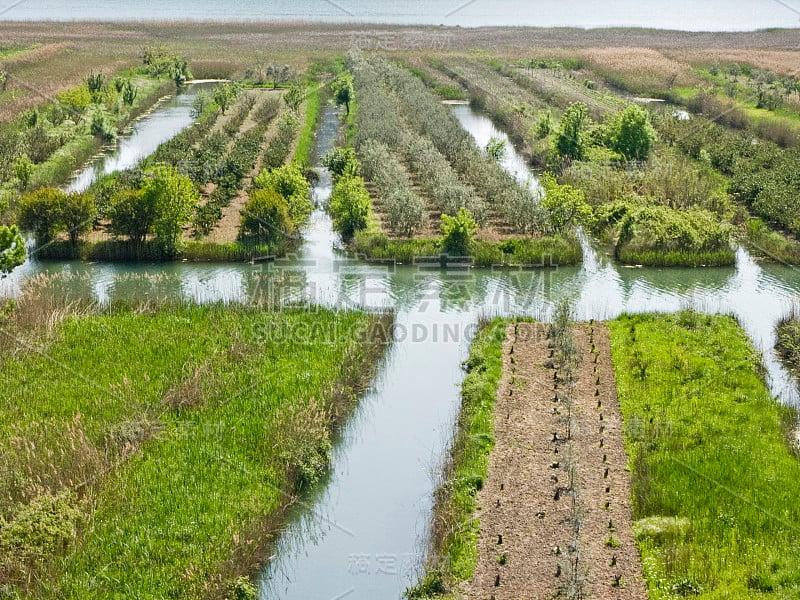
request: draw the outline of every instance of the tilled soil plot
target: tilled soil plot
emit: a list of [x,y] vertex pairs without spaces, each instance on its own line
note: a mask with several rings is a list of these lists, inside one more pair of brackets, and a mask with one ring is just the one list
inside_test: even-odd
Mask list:
[[640,560],[631,528],[630,483],[626,469],[626,456],[606,326],[595,323],[575,325],[572,332],[580,353],[580,361],[569,405],[563,401],[564,391],[554,366],[546,325],[523,323],[509,326],[504,347],[504,370],[498,393],[495,417],[495,447],[490,458],[488,478],[478,497],[480,522],[479,557],[475,575],[465,591],[468,598],[486,600],[527,600],[563,597],[621,600],[645,600],[647,596],[641,574]]

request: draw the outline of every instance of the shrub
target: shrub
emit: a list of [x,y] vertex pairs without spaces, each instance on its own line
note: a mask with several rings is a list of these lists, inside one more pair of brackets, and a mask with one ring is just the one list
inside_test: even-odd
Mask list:
[[275,189],[256,189],[252,191],[244,208],[241,212],[242,219],[240,229],[241,238],[255,238],[259,240],[268,242],[292,235],[294,228],[286,199]]
[[0,556],[12,561],[12,565],[2,565],[14,567],[13,562],[22,567],[27,563],[46,559],[63,550],[71,543],[77,534],[77,525],[81,517],[81,512],[76,506],[76,499],[69,493],[62,493],[55,495],[43,493],[27,505],[20,507],[11,520],[7,523],[0,516]]
[[62,92],[57,96],[58,101],[67,106],[70,111],[78,115],[82,115],[92,102],[92,96],[87,85],[83,84],[72,89]]
[[355,176],[342,176],[337,180],[331,195],[328,208],[333,220],[334,227],[344,238],[350,238],[358,231],[367,228],[371,211],[371,201],[362,178]]
[[298,225],[304,222],[313,209],[310,199],[310,186],[308,180],[304,177],[301,167],[296,164],[289,164],[270,170],[265,170],[253,180],[254,188],[263,189],[272,189],[276,191],[286,200],[292,221]]
[[145,196],[143,190],[122,190],[113,195],[109,203],[108,216],[111,222],[110,229],[116,235],[128,236],[131,241],[136,244],[141,244],[152,229],[156,216],[156,210],[152,196]]
[[25,242],[16,225],[9,226],[0,226],[0,278],[25,262],[27,254]]
[[322,162],[323,166],[331,172],[334,178],[340,177],[344,175],[352,176],[356,176],[360,175],[360,166],[355,151],[352,147],[338,147],[331,151],[324,157]]
[[648,159],[651,149],[656,140],[656,132],[650,122],[647,109],[635,104],[631,105],[611,118],[608,131],[610,148],[630,160],[637,160],[642,161]]
[[14,163],[13,172],[14,170],[14,175],[20,182],[20,187],[22,190],[26,190],[29,184],[34,168],[32,161],[26,156],[21,156]]
[[548,228],[553,232],[560,233],[569,231],[578,226],[588,225],[592,218],[592,209],[587,203],[583,192],[569,185],[560,185],[551,174],[546,173],[539,179],[544,191],[541,201],[543,207],[547,212]]
[[590,120],[587,105],[578,102],[570,104],[564,112],[562,116],[559,129],[554,142],[557,154],[561,157],[577,160],[581,160],[585,155],[587,144],[586,136]]
[[60,189],[45,187],[30,193],[22,197],[17,207],[18,223],[21,228],[34,234],[37,244],[41,245],[53,240],[57,234],[64,229],[62,214],[65,195]]
[[442,215],[441,233],[443,234],[442,245],[443,250],[449,254],[456,256],[468,256],[473,237],[478,228],[477,224],[468,210],[461,208],[457,216]]

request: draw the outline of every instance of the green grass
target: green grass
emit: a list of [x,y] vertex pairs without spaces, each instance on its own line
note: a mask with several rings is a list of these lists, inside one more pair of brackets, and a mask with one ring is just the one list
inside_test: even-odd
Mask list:
[[[540,238],[516,238],[500,242],[474,241],[469,252],[474,267],[526,266],[536,266],[547,267],[556,265],[565,266],[580,264],[582,257],[582,251],[579,241],[573,236],[554,235]],[[439,238],[390,239],[382,234],[369,232],[357,232],[348,248],[359,257],[376,260],[393,260],[407,264],[421,258],[439,257],[442,252]]]
[[764,383],[760,358],[735,320],[726,316],[706,316],[687,311],[676,315],[624,316],[610,323],[613,357],[621,406],[626,425],[626,443],[631,465],[635,525],[651,600],[673,599],[688,596],[704,599],[800,599],[800,539],[797,528],[800,517],[800,461],[787,442],[788,429],[795,424],[795,413],[773,401]]
[[77,248],[67,241],[58,241],[43,247],[37,251],[37,258],[45,260],[69,260],[73,259],[115,262],[160,261],[223,262],[247,262],[253,260],[285,255],[291,247],[291,243],[265,244],[248,244],[241,242],[222,243],[203,241],[187,241],[176,257],[165,257],[157,245],[150,242],[137,246],[123,240],[94,241],[80,241]]
[[299,135],[294,155],[293,162],[303,165],[309,165],[311,161],[311,152],[313,151],[316,129],[321,107],[321,92],[317,80],[312,80],[307,89],[307,95],[305,101],[305,114],[303,126]]
[[502,346],[506,336],[507,319],[496,319],[483,325],[473,341],[466,367],[468,371],[462,384],[461,406],[456,434],[444,482],[437,490],[432,548],[428,560],[428,571],[419,584],[407,591],[408,598],[423,598],[440,596],[451,591],[456,584],[471,578],[477,565],[479,523],[474,517],[476,506],[476,495],[487,475],[489,456],[494,445],[494,412],[497,390],[502,373]]
[[637,249],[624,246],[616,252],[618,260],[625,264],[655,267],[717,267],[734,265],[736,261],[735,252],[731,249],[713,251],[671,250],[665,250]]
[[[0,531],[0,589],[15,588],[30,598],[186,598],[223,597],[226,586],[243,574],[250,575],[264,556],[285,507],[297,491],[316,482],[327,468],[334,429],[355,405],[359,389],[369,381],[382,346],[374,328],[382,318],[359,312],[293,309],[273,313],[255,307],[172,305],[144,311],[120,307],[64,318],[49,336],[35,330],[31,335],[46,354],[18,351],[0,363],[6,388],[15,392],[0,403],[0,451],[3,455],[0,483],[0,515],[11,523]],[[49,523],[47,543],[40,543],[42,523]],[[37,560],[37,542],[48,551]],[[31,574],[41,580],[26,583]]]
[[746,223],[746,236],[745,241],[752,252],[770,260],[792,265],[800,265],[800,242],[780,232],[771,230],[761,219],[753,218]]

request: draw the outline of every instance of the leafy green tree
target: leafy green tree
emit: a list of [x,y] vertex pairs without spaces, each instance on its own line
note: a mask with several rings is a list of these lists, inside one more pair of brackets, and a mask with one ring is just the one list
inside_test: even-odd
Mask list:
[[220,108],[224,116],[228,108],[234,104],[240,92],[240,87],[238,83],[234,82],[225,82],[216,87],[213,93],[213,99]]
[[157,242],[165,256],[174,256],[179,252],[182,246],[182,235],[184,226],[189,223],[199,200],[200,196],[191,179],[181,174],[173,167],[159,166],[147,172],[143,189],[145,202],[154,206],[155,210],[155,218],[153,224],[153,232]]
[[256,189],[251,192],[248,200],[244,208],[241,212],[242,219],[240,229],[240,237],[245,238],[255,238],[269,242],[291,235],[294,229],[286,199],[274,189]]
[[152,196],[145,197],[144,190],[122,190],[112,196],[109,203],[108,213],[111,223],[111,230],[113,234],[127,236],[135,244],[141,244],[151,231],[156,217],[156,210]]
[[322,162],[323,166],[329,170],[335,179],[342,176],[356,176],[360,175],[360,164],[353,147],[338,147],[331,151],[323,158]]
[[347,72],[340,75],[332,82],[331,86],[336,104],[339,105],[345,105],[347,115],[350,111],[350,103],[354,100],[355,94],[353,78],[352,74]]
[[0,226],[0,276],[4,276],[25,262],[27,254],[25,242],[17,226],[14,225],[10,226]]
[[88,87],[85,83],[72,89],[59,93],[57,99],[67,107],[71,113],[75,113],[79,115],[83,114],[92,102],[92,97]]
[[169,76],[179,86],[183,85],[191,76],[187,60],[165,45],[149,45],[144,47],[143,52],[143,62],[148,73],[155,77]]
[[541,203],[548,214],[547,221],[551,230],[555,232],[564,232],[572,230],[576,226],[586,225],[590,223],[593,215],[592,207],[585,200],[584,192],[569,185],[560,185],[551,174],[545,172],[540,179],[540,183],[544,191],[544,195],[541,199]]
[[53,240],[57,234],[64,230],[63,219],[63,207],[65,199],[65,193],[55,188],[47,187],[41,188],[22,197],[17,207],[18,223],[23,230],[32,231],[38,245],[45,244]]
[[305,97],[305,93],[304,88],[298,85],[292,85],[286,93],[284,93],[283,98],[285,102],[293,111],[297,112]]
[[611,149],[620,154],[629,160],[647,160],[653,145],[657,138],[655,130],[650,122],[649,115],[646,109],[638,105],[632,104],[612,118],[609,125],[609,140]]
[[456,217],[445,214],[442,215],[441,231],[443,235],[442,243],[442,247],[445,252],[453,256],[464,256],[468,255],[473,239],[475,232],[479,229],[470,211],[462,207]]
[[585,156],[587,144],[587,128],[590,120],[587,105],[577,102],[569,105],[563,113],[560,126],[555,139],[555,147],[559,156],[576,160],[582,160]]
[[272,189],[278,192],[287,202],[292,221],[297,224],[303,223],[313,208],[310,198],[310,184],[303,174],[301,167],[296,164],[288,164],[269,171],[265,170],[254,179],[254,187],[261,189]]
[[346,238],[352,237],[357,231],[367,228],[371,211],[371,202],[369,194],[366,189],[364,181],[361,177],[345,175],[339,178],[331,194],[328,208],[333,220],[334,229]]
[[91,230],[97,215],[97,209],[94,196],[88,193],[70,193],[65,196],[62,206],[62,223],[68,235],[73,246],[77,246],[78,241],[81,235]]
[[27,189],[34,170],[34,165],[27,155],[24,155],[16,160],[13,168],[15,177],[20,181],[20,187],[23,191]]

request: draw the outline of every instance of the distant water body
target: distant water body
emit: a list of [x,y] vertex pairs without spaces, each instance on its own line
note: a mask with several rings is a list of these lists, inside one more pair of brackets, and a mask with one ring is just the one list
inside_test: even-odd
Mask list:
[[588,28],[619,26],[702,31],[747,31],[774,27],[791,28],[800,27],[800,0],[626,0],[610,2],[594,0],[418,0],[233,0],[222,2],[215,0],[184,1],[178,0],[38,0],[0,0],[0,20],[50,20],[57,21],[90,20],[130,21],[141,20],[278,20],[287,21],[296,20],[343,23],[379,23],[405,25],[443,25],[468,27],[491,26],[528,26],[549,27],[566,26]]

